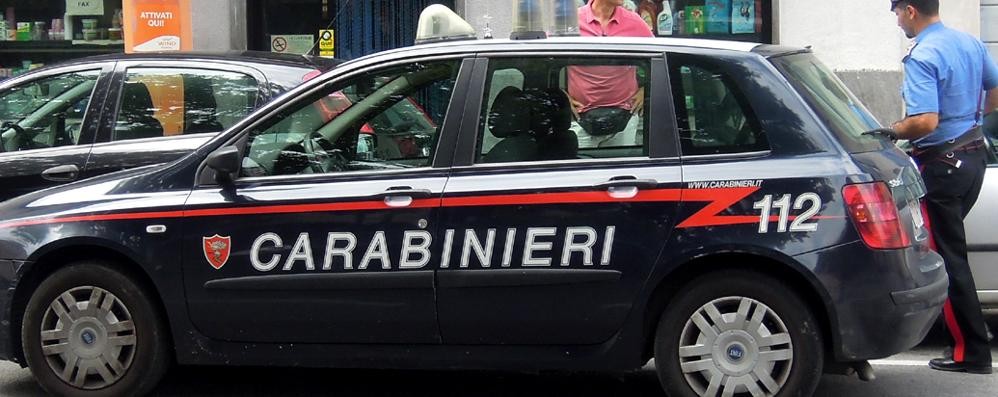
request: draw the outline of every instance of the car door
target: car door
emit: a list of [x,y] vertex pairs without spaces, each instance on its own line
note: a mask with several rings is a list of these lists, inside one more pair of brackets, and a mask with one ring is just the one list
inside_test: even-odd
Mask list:
[[986,129],[989,151],[988,156],[988,163],[982,188],[978,200],[968,215],[965,219],[965,227],[967,234],[967,240],[968,258],[982,305],[986,307],[998,307],[998,245],[998,235],[989,221],[998,217],[998,206],[994,205],[998,200],[998,158],[996,149],[998,141],[998,136],[993,135],[997,132],[992,129]]
[[109,94],[110,99],[105,106],[97,139],[84,173],[87,177],[129,168],[172,161],[191,152],[209,139],[243,118],[259,105],[266,102],[266,80],[263,74],[253,68],[235,64],[202,61],[160,60],[161,61],[119,61]]
[[97,125],[114,62],[68,66],[34,74],[5,83],[0,90],[0,139],[0,201],[30,192],[76,180],[85,166],[96,132]]
[[[322,85],[262,119],[232,143],[242,152],[242,170],[230,189],[209,183],[194,189],[185,212],[183,267],[190,317],[199,330],[209,337],[244,342],[350,343],[439,343],[435,304],[434,271],[440,248],[437,233],[440,197],[447,179],[454,146],[437,142],[457,129],[464,102],[450,99],[464,97],[458,81],[461,59],[424,60],[360,71]],[[413,101],[421,111],[412,114]]]
[[[619,330],[672,231],[680,195],[681,176],[673,128],[669,116],[672,110],[662,53],[594,52],[571,55],[534,54],[480,59],[476,74],[482,91],[473,107],[481,122],[465,124],[454,167],[442,203],[443,262],[438,271],[438,315],[445,344],[593,344],[606,341]],[[594,132],[584,128],[573,114],[573,104],[587,100],[614,100],[589,90],[604,90],[603,94],[642,100],[621,113],[626,124],[618,133]],[[626,92],[606,92],[606,86],[576,79],[594,78]]]

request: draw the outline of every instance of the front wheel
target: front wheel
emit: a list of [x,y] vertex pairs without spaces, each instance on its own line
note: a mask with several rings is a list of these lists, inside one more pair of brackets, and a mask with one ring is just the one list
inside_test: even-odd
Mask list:
[[22,345],[27,363],[37,381],[49,393],[60,396],[100,397],[141,395],[150,391],[163,376],[168,365],[168,339],[157,309],[149,295],[142,287],[111,264],[96,262],[81,262],[60,269],[44,280],[34,292],[25,310],[22,331]]
[[822,372],[824,350],[818,324],[800,297],[785,283],[757,273],[744,271],[726,271],[705,275],[695,280],[677,295],[677,299],[668,306],[660,319],[655,335],[655,363],[658,376],[667,393],[672,397],[761,396],[809,396],[814,392]]

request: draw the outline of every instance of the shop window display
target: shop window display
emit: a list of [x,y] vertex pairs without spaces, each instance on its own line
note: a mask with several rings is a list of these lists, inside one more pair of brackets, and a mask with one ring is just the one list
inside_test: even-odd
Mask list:
[[771,0],[627,0],[625,6],[639,14],[657,36],[696,37],[761,42],[766,43],[771,42]]
[[20,74],[43,65],[96,54],[122,52],[124,48],[122,37],[122,0],[96,0],[80,2],[23,0],[0,1],[0,80]]

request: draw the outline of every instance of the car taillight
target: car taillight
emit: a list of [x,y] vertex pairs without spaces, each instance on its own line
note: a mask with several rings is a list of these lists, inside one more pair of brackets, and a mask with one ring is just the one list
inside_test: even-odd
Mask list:
[[843,196],[851,218],[866,245],[875,249],[896,249],[910,246],[910,238],[901,225],[897,208],[894,202],[892,194],[886,184],[882,182],[847,185],[843,188]]

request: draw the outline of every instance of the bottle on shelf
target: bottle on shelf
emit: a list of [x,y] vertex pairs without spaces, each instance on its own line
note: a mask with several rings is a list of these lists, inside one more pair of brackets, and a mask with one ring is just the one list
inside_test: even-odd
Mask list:
[[666,0],[662,2],[661,10],[658,14],[656,24],[658,36],[668,36],[673,34],[674,24],[674,20],[671,2],[672,1]]

